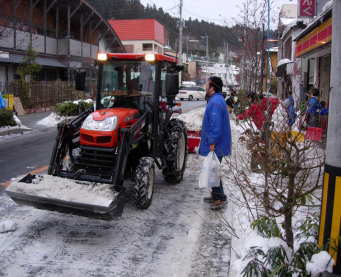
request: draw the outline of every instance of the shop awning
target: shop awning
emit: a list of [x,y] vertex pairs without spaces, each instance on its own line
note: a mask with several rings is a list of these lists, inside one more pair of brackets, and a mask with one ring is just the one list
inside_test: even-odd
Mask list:
[[[68,67],[56,59],[52,58],[44,57],[37,57],[36,59],[36,63],[43,66],[58,67],[65,68]],[[0,62],[9,63],[13,63],[20,64],[24,62],[24,56],[15,54],[9,54],[9,55],[5,57],[5,55],[0,56]]]
[[305,54],[310,52],[320,47],[324,47],[327,44],[331,42],[332,38],[332,17],[330,17],[331,13],[327,19],[327,14],[320,18],[322,20],[316,20],[304,30],[302,32],[296,39],[296,57],[300,57]]

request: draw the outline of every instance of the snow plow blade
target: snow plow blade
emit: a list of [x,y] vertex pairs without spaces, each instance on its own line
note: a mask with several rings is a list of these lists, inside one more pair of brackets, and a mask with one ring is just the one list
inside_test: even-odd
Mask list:
[[103,184],[94,184],[47,175],[41,176],[37,176],[29,174],[20,180],[12,183],[5,191],[13,201],[20,205],[31,206],[39,209],[59,212],[62,213],[77,215],[92,218],[107,220],[111,220],[122,215],[125,200],[123,194],[113,193],[109,185]]

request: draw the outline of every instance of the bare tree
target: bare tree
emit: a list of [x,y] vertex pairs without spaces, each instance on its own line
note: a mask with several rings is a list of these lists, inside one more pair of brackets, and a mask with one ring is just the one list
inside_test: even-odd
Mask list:
[[[264,53],[264,46],[263,39],[267,37],[263,30],[263,25],[267,25],[267,19],[268,0],[243,0],[240,6],[240,11],[239,18],[236,20],[237,32],[242,44],[242,56],[240,68],[241,68],[242,84],[242,88],[245,90],[251,90],[256,91],[260,86],[262,79],[261,81],[260,67],[264,66],[261,62],[261,57]],[[270,9],[274,11],[274,1],[270,0]],[[275,21],[275,13],[270,18],[272,25]]]
[[[288,124],[288,118],[285,110],[279,108],[271,124],[265,124],[262,133],[255,129],[250,119],[242,123],[243,133],[239,140],[242,146],[240,150],[231,161],[230,165],[233,174],[231,176],[232,181],[238,185],[243,196],[245,204],[249,209],[251,216],[255,219],[265,216],[276,218],[281,221],[284,232],[283,240],[293,249],[294,245],[294,236],[292,219],[298,208],[305,206],[313,205],[308,201],[313,197],[320,198],[315,195],[321,187],[322,168],[324,160],[324,152],[315,142],[305,139],[303,131],[299,128],[294,131]],[[250,164],[253,157],[256,162],[256,169],[257,173],[252,173],[250,169]]]

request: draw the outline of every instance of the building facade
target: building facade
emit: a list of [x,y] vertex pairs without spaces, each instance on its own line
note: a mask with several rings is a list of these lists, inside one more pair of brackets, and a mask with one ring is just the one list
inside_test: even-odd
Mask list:
[[128,53],[156,53],[165,54],[165,48],[168,44],[168,35],[167,31],[164,26],[154,19],[140,19],[136,20],[109,20],[109,22],[112,27],[117,33],[125,48]]
[[323,101],[329,102],[330,83],[331,65],[331,54],[332,32],[332,11],[331,7],[328,7],[317,17],[295,38],[296,46],[295,58],[301,60],[302,68],[302,82],[304,91],[308,91],[312,88],[317,88],[320,92],[320,100]]
[[24,62],[28,48],[32,48],[36,54],[35,63],[41,65],[42,69],[35,77],[39,80],[49,81],[58,80],[71,80],[74,72],[85,71],[90,72],[87,77],[94,78],[94,64],[98,51],[108,51],[123,52],[124,48],[114,30],[88,2],[84,0],[71,1],[67,0],[2,0],[0,14],[0,91],[4,91],[9,83],[17,78],[17,67]]

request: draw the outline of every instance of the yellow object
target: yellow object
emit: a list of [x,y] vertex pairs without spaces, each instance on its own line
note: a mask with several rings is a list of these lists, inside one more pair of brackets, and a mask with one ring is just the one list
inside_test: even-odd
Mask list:
[[304,142],[305,138],[303,133],[296,131],[291,131],[289,132],[272,132],[271,134],[271,138],[276,141],[276,140],[284,144],[287,141],[285,140],[290,140],[298,142]]
[[320,218],[320,222],[319,241],[319,246],[322,250],[324,246],[324,230],[326,221],[327,213],[327,202],[329,187],[329,173],[325,173],[324,178],[324,182],[322,200],[322,205]]
[[334,204],[332,218],[332,222],[330,240],[331,243],[329,249],[329,253],[331,254],[334,259],[334,261],[337,261],[337,258],[340,253],[338,253],[340,236],[340,231],[341,209],[341,202],[339,198],[341,194],[341,177],[336,177],[335,188],[334,200]]
[[14,95],[12,94],[5,94],[4,93],[3,98],[5,101],[5,106],[6,108],[4,109],[8,110],[11,110],[11,112],[14,108]]

